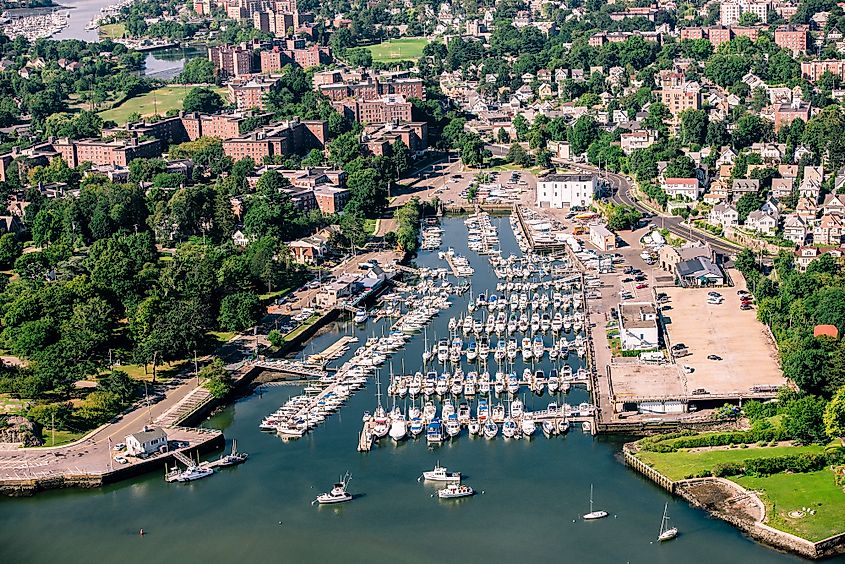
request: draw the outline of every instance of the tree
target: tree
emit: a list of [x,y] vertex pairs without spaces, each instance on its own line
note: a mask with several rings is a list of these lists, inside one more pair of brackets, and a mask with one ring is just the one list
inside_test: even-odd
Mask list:
[[512,125],[517,134],[517,140],[524,140],[529,130],[530,126],[528,122],[525,117],[521,114],[517,114],[512,121]]
[[460,143],[460,154],[462,162],[469,167],[475,167],[481,165],[486,157],[491,153],[485,147],[483,140],[475,133],[464,134],[464,136]]
[[239,332],[255,325],[261,318],[263,308],[257,296],[251,292],[239,292],[225,296],[221,302],[219,320],[221,326],[226,330]]
[[681,142],[685,144],[704,144],[706,139],[709,122],[709,117],[705,110],[688,109],[681,112],[679,115],[681,123]]
[[828,436],[833,437],[841,437],[845,436],[845,385],[835,393],[833,397],[827,405],[824,415],[825,430]]
[[135,397],[138,388],[138,384],[125,371],[119,370],[114,370],[101,377],[98,382],[98,388],[114,395],[119,398],[122,403],[127,403]]
[[599,127],[593,118],[585,115],[578,118],[568,132],[567,137],[572,152],[576,155],[580,155],[584,153],[592,142],[597,139],[600,133]]
[[531,161],[530,155],[525,150],[519,143],[512,143],[506,157],[509,162],[524,167],[530,165]]
[[0,267],[7,269],[11,267],[15,261],[21,254],[23,250],[23,244],[18,241],[13,233],[5,233],[0,238]]
[[785,409],[782,423],[785,430],[794,439],[804,443],[827,443],[828,437],[825,428],[824,414],[827,402],[820,397],[809,395],[788,403]]
[[738,54],[724,53],[720,52],[710,58],[705,67],[705,75],[717,84],[725,88],[733,85],[741,81],[743,76],[750,70],[751,64],[750,58],[744,57]]
[[377,170],[369,168],[351,172],[347,180],[347,187],[350,191],[352,208],[361,212],[366,217],[374,218],[379,216],[387,206],[387,192],[386,183]]
[[211,89],[203,87],[194,87],[185,97],[183,101],[183,109],[187,112],[216,113],[223,109],[225,103],[220,95]]
[[773,135],[773,124],[769,121],[754,114],[746,113],[737,120],[732,134],[734,147],[739,149],[747,147],[756,142],[770,141]]
[[827,357],[826,353],[818,349],[800,349],[785,355],[782,362],[785,375],[794,382],[802,390],[810,393],[819,392],[824,388],[823,371]]
[[755,192],[756,193],[746,193],[738,200],[736,206],[740,222],[745,222],[749,214],[750,213],[759,209],[765,203],[765,199],[760,194]]
[[642,213],[632,207],[626,206],[615,206],[611,204],[610,210],[608,214],[608,228],[615,231],[619,231],[625,229],[635,229],[642,218]]
[[218,399],[222,398],[229,394],[232,388],[232,383],[231,376],[225,367],[221,359],[215,357],[212,362],[204,366],[199,372],[198,377],[203,383],[203,387],[207,389],[212,396]]
[[691,178],[695,176],[695,164],[689,156],[682,155],[671,160],[667,165],[663,172],[664,178]]
[[510,135],[504,128],[500,128],[497,133],[497,139],[498,143],[502,144],[506,144],[510,142]]
[[371,67],[373,63],[373,59],[371,51],[366,48],[357,48],[353,49],[347,49],[343,55],[349,65],[353,67]]
[[354,130],[340,135],[330,142],[328,146],[329,152],[329,160],[336,165],[343,167],[355,159],[360,155],[360,144],[358,135]]
[[188,60],[185,64],[178,78],[179,82],[185,84],[210,84],[215,82],[214,64],[208,59],[204,57],[197,57]]

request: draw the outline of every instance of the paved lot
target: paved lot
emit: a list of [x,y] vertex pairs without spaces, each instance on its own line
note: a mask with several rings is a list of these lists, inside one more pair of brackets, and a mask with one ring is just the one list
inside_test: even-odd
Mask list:
[[[721,305],[708,305],[707,300],[708,289],[676,288],[663,289],[670,297],[670,310],[662,312],[666,321],[665,325],[671,344],[684,343],[692,354],[677,360],[678,364],[691,367],[695,370],[686,376],[689,392],[701,387],[713,395],[748,394],[753,385],[784,385],[786,381],[778,366],[777,352],[765,326],[756,319],[756,309],[741,311],[737,291],[745,288],[744,278],[734,269],[730,274],[737,286],[718,290],[726,300]],[[712,354],[721,357],[720,361],[707,360],[707,356]]]

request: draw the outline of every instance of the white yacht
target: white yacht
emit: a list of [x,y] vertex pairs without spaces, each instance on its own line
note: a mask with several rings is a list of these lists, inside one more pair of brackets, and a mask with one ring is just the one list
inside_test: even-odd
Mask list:
[[438,497],[442,499],[450,499],[466,497],[474,495],[474,491],[469,485],[450,483],[447,487],[438,491]]
[[451,482],[460,482],[461,478],[460,472],[448,472],[446,467],[439,466],[439,460],[433,470],[423,472],[422,476],[424,480],[430,481]]
[[348,472],[339,482],[335,483],[331,491],[327,493],[320,494],[312,503],[325,504],[333,504],[351,501],[354,497],[345,490],[351,477]]
[[395,414],[391,417],[391,422],[389,431],[389,435],[396,443],[406,438],[408,426],[405,416],[401,413]]

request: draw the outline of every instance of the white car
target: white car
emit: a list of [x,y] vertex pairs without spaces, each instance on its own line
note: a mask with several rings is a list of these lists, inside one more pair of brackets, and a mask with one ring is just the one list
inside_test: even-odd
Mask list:
[[121,443],[116,443],[113,448],[114,451],[120,451],[125,449],[126,447],[125,443],[119,442]]
[[114,457],[114,460],[120,464],[127,464],[128,462],[128,460],[124,457],[119,455]]

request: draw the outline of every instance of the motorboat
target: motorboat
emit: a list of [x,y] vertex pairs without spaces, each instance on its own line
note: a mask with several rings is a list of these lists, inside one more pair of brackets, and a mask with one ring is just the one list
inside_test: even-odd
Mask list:
[[543,357],[545,349],[545,346],[543,338],[541,335],[536,335],[532,344],[532,353],[534,358],[539,362]]
[[423,408],[423,417],[424,421],[430,422],[434,420],[436,416],[436,408],[435,404],[431,401],[426,401],[426,402]]
[[482,431],[486,439],[493,439],[498,433],[498,426],[491,418],[486,421],[483,426]]
[[465,401],[461,401],[458,407],[457,416],[459,422],[463,424],[468,423],[471,414],[469,404]]
[[428,444],[435,444],[443,442],[443,431],[441,422],[439,418],[434,418],[428,425],[426,431],[426,438]]
[[447,339],[442,339],[438,341],[437,350],[437,357],[439,362],[444,363],[448,360],[449,356],[449,347]]
[[536,430],[536,425],[534,419],[527,415],[522,418],[521,424],[521,428],[522,434],[528,437],[532,436]]
[[449,437],[449,438],[453,438],[460,434],[461,427],[456,414],[451,414],[446,421],[446,431]]
[[505,417],[505,409],[504,405],[500,401],[500,403],[493,407],[491,414],[491,419],[495,422],[500,422],[504,421]]
[[423,422],[421,418],[412,418],[409,425],[409,430],[412,436],[416,437],[420,435],[423,431],[425,427]]
[[478,349],[476,341],[471,341],[468,346],[466,353],[467,361],[471,362],[475,361],[478,357]]
[[542,424],[542,431],[545,436],[549,438],[557,433],[557,427],[554,421],[549,420],[545,420]]
[[468,424],[467,428],[470,435],[478,435],[481,430],[481,424],[475,419],[471,419]]
[[517,418],[523,417],[524,412],[524,407],[523,403],[519,398],[515,398],[511,404],[511,416]]
[[355,312],[353,320],[357,324],[362,324],[366,322],[368,318],[368,312],[364,309],[360,309]]
[[452,499],[472,496],[475,492],[469,485],[450,483],[447,487],[438,491],[438,497],[441,499]]
[[446,467],[440,466],[438,461],[433,470],[423,472],[422,478],[427,481],[452,482],[460,482],[461,478],[460,472],[448,472]]
[[517,426],[515,421],[509,417],[506,417],[503,423],[502,431],[504,438],[514,438],[517,432]]
[[326,493],[321,494],[311,503],[326,504],[333,504],[347,502],[352,500],[354,497],[345,490],[351,478],[351,476],[347,473],[339,482],[335,483],[331,491]]
[[561,419],[558,423],[558,430],[559,434],[566,434],[568,431],[570,426],[569,422],[565,419]]
[[183,471],[180,470],[176,467],[165,475],[165,480],[168,482],[188,482],[198,480],[210,476],[214,473],[214,469],[208,466],[206,462],[199,464],[195,464],[188,467]]
[[481,399],[483,400],[479,400],[476,412],[477,416],[477,420],[482,424],[486,422],[489,417],[489,406],[486,400]]
[[389,435],[396,443],[406,438],[408,428],[406,418],[402,413],[392,415],[389,431]]

